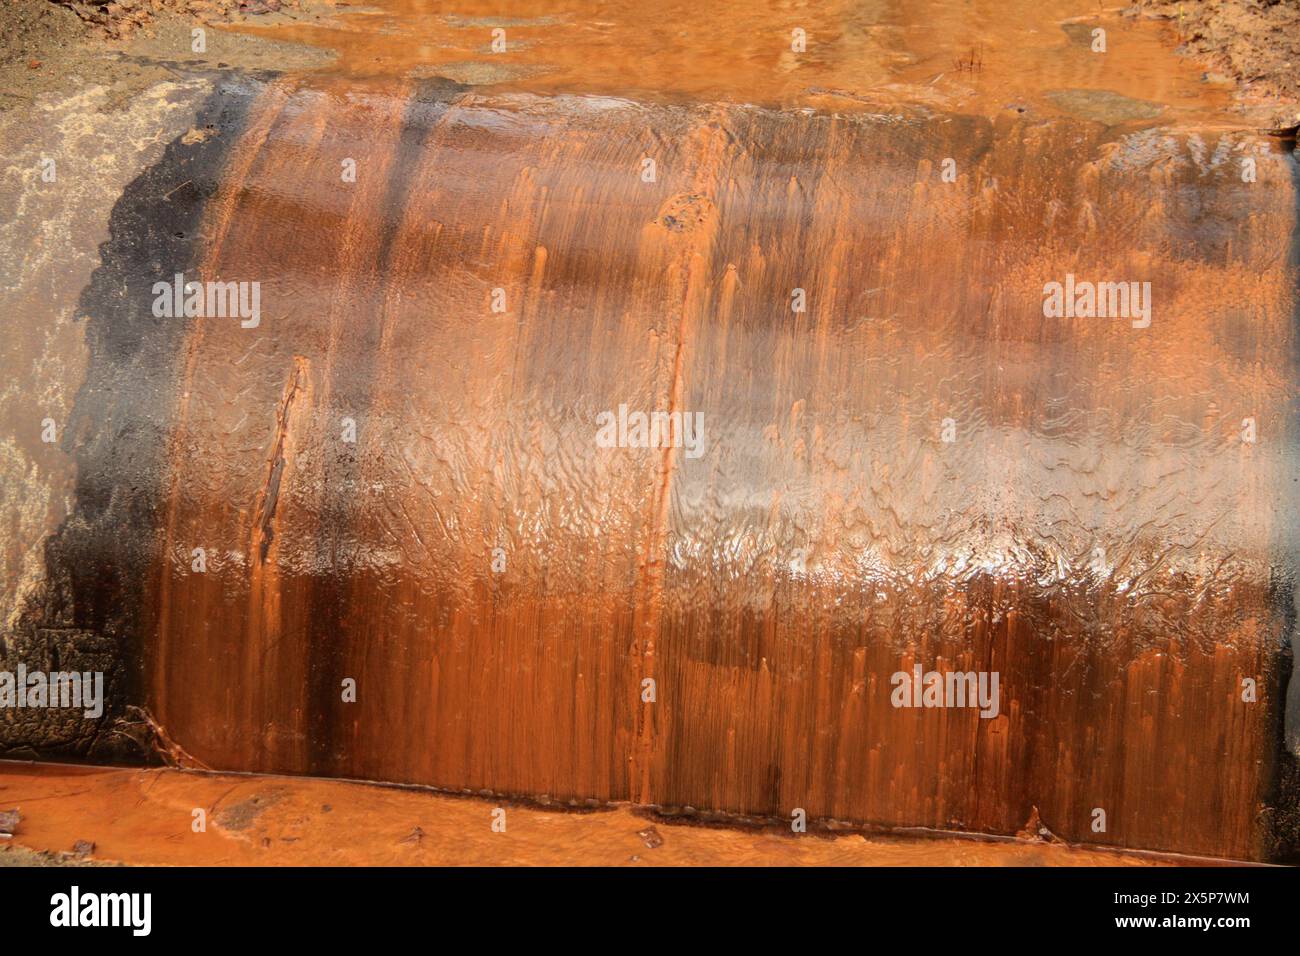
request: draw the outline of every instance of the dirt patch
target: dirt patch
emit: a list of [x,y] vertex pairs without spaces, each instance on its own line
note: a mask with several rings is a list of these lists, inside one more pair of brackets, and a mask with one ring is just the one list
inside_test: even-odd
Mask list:
[[92,867],[121,865],[101,862],[78,856],[75,852],[61,853],[46,851],[33,851],[17,846],[0,846],[0,867],[58,867],[79,866]]
[[1300,123],[1300,0],[1141,0],[1134,11],[1147,18],[1170,20],[1181,38],[1179,51],[1207,65],[1213,71],[1239,83],[1242,105],[1255,124],[1265,129],[1284,129]]
[[501,64],[473,61],[462,61],[415,68],[408,73],[414,79],[443,79],[462,84],[474,86],[488,85],[507,82],[524,78],[542,71],[538,68],[522,64]]
[[91,28],[71,10],[44,0],[12,0],[0,6],[0,111],[30,105],[37,96],[56,90],[67,93],[79,91],[93,72],[106,85],[114,85],[120,78],[104,58],[105,50],[102,39],[92,49],[87,42],[92,35]]
[[0,5],[0,109],[5,108],[7,102],[22,97],[14,91],[41,85],[41,81],[50,76],[56,62],[65,59],[68,46],[80,44],[86,33],[86,27],[74,13],[43,0],[14,0]]
[[215,820],[216,824],[225,830],[234,831],[248,830],[263,812],[283,800],[284,792],[276,790],[272,790],[256,794],[235,804],[221,813]]
[[115,38],[129,36],[137,29],[150,23],[159,17],[171,14],[185,16],[205,21],[230,20],[302,8],[302,0],[48,0],[72,11],[78,18],[94,27],[104,35]]
[[43,58],[60,45],[80,40],[86,31],[78,17],[68,9],[54,5],[46,0],[15,0],[0,6],[0,63],[21,65],[25,69],[40,70]]
[[1158,104],[1139,100],[1106,90],[1068,89],[1047,91],[1046,95],[1054,104],[1068,113],[1086,119],[1111,125],[1127,122],[1153,119],[1161,114],[1163,108]]
[[[98,84],[109,88],[111,94],[102,109],[115,109],[155,83],[180,79],[185,73],[236,68],[251,71],[281,71],[310,68],[331,62],[333,53],[292,43],[277,42],[220,29],[223,23],[257,22],[272,23],[323,19],[335,9],[331,0],[292,0],[294,7],[254,14],[234,0],[223,0],[226,8],[200,1],[171,0],[132,0],[141,18],[100,23],[79,15],[76,9],[48,0],[8,0],[0,6],[0,111],[31,106],[44,93],[71,95]],[[202,51],[195,51],[192,31],[196,25],[207,25]],[[76,5],[106,11],[116,3]]]

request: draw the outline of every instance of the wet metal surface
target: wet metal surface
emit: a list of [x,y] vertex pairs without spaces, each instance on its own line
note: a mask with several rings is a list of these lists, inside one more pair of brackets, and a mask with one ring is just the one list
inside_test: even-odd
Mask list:
[[[1243,417],[1277,439],[1284,434],[1295,300],[1285,270],[1294,220],[1288,164],[1261,151],[1261,182],[1242,185],[1238,162],[1251,143],[1190,133],[1109,134],[1101,126],[1063,121],[843,117],[565,97],[481,96],[444,89],[347,99],[281,82],[259,95],[211,209],[204,276],[263,281],[261,326],[207,320],[187,341],[157,593],[150,692],[160,722],[210,765],[428,783],[454,788],[717,809],[1014,832],[1035,803],[1062,834],[1088,840],[1092,808],[1110,808],[1109,839],[1124,845],[1250,856],[1278,718],[1280,624],[1269,594],[1273,519],[1289,468],[1280,441],[1241,443]],[[999,716],[892,708],[889,674],[943,665],[1002,674]],[[1153,278],[1153,320],[1043,318],[1042,283],[1066,275]],[[705,451],[598,447],[597,415],[621,407],[703,413]],[[1262,705],[1240,702],[1241,675],[1270,688]],[[357,159],[356,186],[338,185],[339,158]],[[643,155],[657,159],[657,182],[638,177]],[[195,546],[211,555],[206,574],[191,573]],[[942,158],[956,159],[957,183],[940,181]],[[806,290],[807,312],[791,311],[794,288]],[[653,705],[640,699],[644,679],[658,683]]]
[[[962,20],[931,5],[817,13],[839,40],[782,70],[722,4],[646,27],[635,9],[504,25],[532,40],[508,61],[538,70],[482,83],[445,68],[491,40],[489,13],[473,7],[428,34],[425,7],[395,3],[341,20],[338,65],[329,72],[229,82],[209,104],[223,135],[174,149],[114,213],[119,232],[87,300],[94,356],[81,427],[78,511],[51,560],[83,570],[71,585],[77,625],[115,634],[139,661],[138,699],[189,753],[216,769],[353,777],[591,804],[626,801],[682,811],[1015,833],[1034,812],[1065,840],[1248,859],[1273,857],[1294,566],[1296,161],[1231,124],[1156,30],[1112,25],[1105,79],[1056,3]],[[994,709],[896,707],[892,677],[916,668],[1000,675]],[[153,318],[153,282],[258,282],[258,317]],[[1045,315],[1046,283],[1149,282],[1148,312],[1105,317]],[[599,422],[633,411],[702,416],[697,446],[605,447]],[[173,192],[189,198],[187,225],[174,226]],[[789,50],[785,15],[764,21]],[[295,39],[324,42],[317,28],[286,28]],[[971,30],[979,66],[961,67]]]

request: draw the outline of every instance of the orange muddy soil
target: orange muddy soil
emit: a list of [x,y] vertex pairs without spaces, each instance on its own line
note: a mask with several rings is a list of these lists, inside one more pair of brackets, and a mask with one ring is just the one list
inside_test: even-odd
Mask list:
[[[568,93],[633,97],[648,102],[676,101],[746,103],[769,107],[849,111],[889,110],[901,104],[992,116],[1010,108],[1032,109],[1045,115],[1069,114],[1052,94],[1061,90],[1115,93],[1165,105],[1169,117],[1224,123],[1230,97],[1225,86],[1205,83],[1200,67],[1171,53],[1178,36],[1170,24],[1136,20],[1081,0],[1014,0],[992,4],[953,3],[947,0],[793,3],[777,9],[743,0],[723,0],[705,5],[674,0],[649,4],[627,0],[565,10],[531,0],[504,5],[492,0],[467,0],[453,7],[428,0],[375,0],[362,4],[336,3],[336,17],[294,19],[254,17],[222,28],[327,49],[338,56],[325,70],[351,79],[437,76],[493,92]],[[1104,53],[1094,51],[1096,29],[1105,31]]]
[[[0,809],[18,808],[22,818],[11,844],[17,848],[60,855],[82,840],[95,845],[91,860],[139,865],[392,865],[583,866],[655,865],[674,866],[770,865],[911,866],[1134,866],[1208,862],[1020,841],[983,841],[943,837],[864,836],[858,833],[789,835],[770,829],[719,828],[671,823],[623,806],[606,810],[574,812],[504,804],[506,832],[493,831],[494,800],[323,779],[0,762]],[[192,831],[195,808],[206,811],[206,832]]]
[[1177,30],[1181,52],[1236,81],[1243,108],[1262,122],[1276,127],[1293,127],[1300,122],[1300,70],[1295,68],[1300,59],[1300,3],[1291,0],[1141,0],[1142,16],[1168,20]]

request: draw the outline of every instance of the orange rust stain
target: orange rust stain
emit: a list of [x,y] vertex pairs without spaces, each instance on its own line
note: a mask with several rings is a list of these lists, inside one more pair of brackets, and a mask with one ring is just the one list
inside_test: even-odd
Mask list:
[[[262,327],[210,326],[191,339],[156,593],[150,689],[153,713],[185,749],[216,768],[383,779],[595,805],[618,801],[749,814],[1015,833],[1034,806],[1068,840],[1247,858],[1263,853],[1257,813],[1270,787],[1281,683],[1280,626],[1269,591],[1287,462],[1235,439],[1243,416],[1280,435],[1293,384],[1295,282],[1285,269],[1296,205],[1284,163],[1261,153],[1261,182],[1245,188],[1231,159],[1258,145],[1189,120],[1216,107],[1163,52],[1150,68],[1170,80],[1148,86],[1187,124],[1158,130],[1001,110],[1015,39],[1065,7],[1048,3],[1025,25],[988,30],[987,89],[978,74],[922,103],[919,76],[944,68],[914,30],[864,32],[867,51],[902,36],[906,55],[881,67],[913,82],[888,115],[769,110],[714,101],[800,102],[807,82],[842,83],[851,57],[822,64],[821,75],[739,89],[735,49],[712,64],[646,74],[656,90],[711,97],[705,105],[554,94],[628,92],[609,72],[641,61],[593,56],[617,31],[565,47],[569,67],[473,92],[411,81],[404,68],[465,53],[397,33],[392,71],[357,84],[371,41],[346,38],[339,74],[279,80],[269,88],[212,209],[205,276],[263,281]],[[1120,320],[1044,319],[1041,286],[1069,275],[1154,282],[1159,310],[1146,331]],[[913,668],[999,671],[1001,713],[894,709],[889,676]],[[597,448],[595,416],[617,408],[705,413],[707,452]],[[1111,64],[1113,82],[1133,94],[1147,82],[1148,33],[1133,27],[1134,46]],[[1028,52],[1027,84],[1056,84],[1047,54]],[[692,21],[715,45],[727,4]],[[188,554],[201,545],[217,556],[205,575],[190,574]],[[274,510],[264,507],[268,473],[283,458]],[[1094,66],[1074,65],[1060,83],[1086,88]],[[1255,707],[1239,699],[1244,675],[1266,690]],[[288,380],[296,382],[288,434],[279,414]],[[422,19],[425,7],[392,5],[387,15]],[[340,161],[357,160],[356,184],[340,182]],[[956,159],[957,183],[938,179],[943,159]],[[343,418],[357,421],[355,445],[339,439]],[[640,701],[643,678],[657,681],[656,703]],[[1093,809],[1106,809],[1108,831],[1091,831]]]
[[[94,842],[93,861],[166,866],[907,866],[1154,866],[1203,862],[1018,841],[986,842],[940,837],[895,837],[849,833],[796,838],[767,829],[699,827],[641,816],[624,806],[584,814],[507,804],[505,834],[491,831],[494,802],[332,780],[0,763],[0,805],[21,807],[22,819],[12,845],[53,854],[67,853],[79,841]],[[192,830],[194,808],[206,811],[206,831]],[[653,824],[662,842],[651,848],[640,834]]]

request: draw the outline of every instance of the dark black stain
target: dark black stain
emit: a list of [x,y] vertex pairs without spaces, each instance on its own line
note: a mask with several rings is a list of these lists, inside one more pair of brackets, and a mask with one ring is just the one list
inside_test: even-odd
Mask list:
[[[346,754],[340,749],[343,741],[342,680],[350,675],[342,672],[345,661],[356,660],[351,635],[359,629],[358,609],[351,607],[349,542],[354,541],[353,513],[361,476],[358,459],[350,445],[325,459],[324,489],[314,566],[329,570],[311,579],[309,643],[312,652],[307,699],[311,710],[308,774],[337,774],[345,771]],[[381,204],[375,212],[384,228],[376,259],[375,275],[382,281],[389,273],[398,227],[407,203],[409,189],[435,126],[450,104],[466,87],[439,77],[420,81],[404,111],[396,156]],[[361,409],[369,406],[384,325],[376,315],[375,321],[354,324],[355,338],[345,347],[350,358],[348,374],[337,376],[335,399],[342,408]]]
[[40,660],[105,672],[104,715],[72,729],[14,724],[0,739],[0,754],[21,753],[115,761],[133,756],[133,746],[113,730],[128,706],[145,704],[144,665],[151,617],[144,605],[149,580],[162,546],[168,450],[177,408],[177,372],[191,320],[153,316],[153,284],[178,272],[194,272],[203,244],[203,212],[218,185],[230,149],[244,128],[249,106],[262,85],[255,78],[233,77],[221,81],[198,110],[194,126],[217,131],[200,142],[171,141],[160,160],[127,186],[111,212],[108,241],[100,246],[101,264],[80,297],[77,316],[84,322],[89,355],[87,375],[63,432],[62,446],[76,461],[74,504],[66,521],[45,543],[46,578],[41,591],[26,604],[14,635],[18,656],[32,667]]

